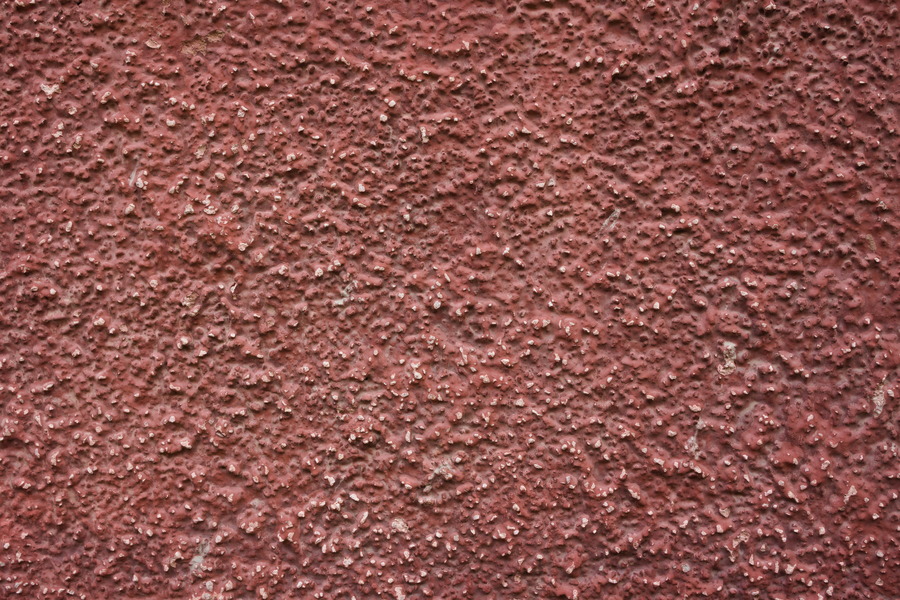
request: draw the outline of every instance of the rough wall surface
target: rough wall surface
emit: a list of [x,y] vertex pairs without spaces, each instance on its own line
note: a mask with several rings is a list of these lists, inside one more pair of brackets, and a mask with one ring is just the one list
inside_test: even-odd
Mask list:
[[53,598],[896,598],[900,594],[898,413],[898,13],[892,1],[521,2],[121,2],[9,2],[0,29],[0,298],[0,597]]

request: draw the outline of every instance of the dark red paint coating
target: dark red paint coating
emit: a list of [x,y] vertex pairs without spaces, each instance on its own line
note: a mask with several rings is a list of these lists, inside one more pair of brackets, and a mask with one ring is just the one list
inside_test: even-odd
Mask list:
[[9,3],[0,32],[0,259],[0,478],[0,597],[49,598],[893,598],[900,597],[898,415],[898,13],[891,1],[842,2],[397,2],[22,2]]

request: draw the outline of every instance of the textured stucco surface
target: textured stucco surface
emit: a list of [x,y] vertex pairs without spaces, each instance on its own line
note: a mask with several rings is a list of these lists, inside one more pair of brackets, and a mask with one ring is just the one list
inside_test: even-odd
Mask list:
[[84,2],[6,2],[0,41],[0,597],[51,598],[896,598],[900,595],[898,413],[898,13],[883,1],[531,2]]

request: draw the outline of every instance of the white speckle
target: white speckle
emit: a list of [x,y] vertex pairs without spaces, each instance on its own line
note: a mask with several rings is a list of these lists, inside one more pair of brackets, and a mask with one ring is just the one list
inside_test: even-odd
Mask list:
[[736,345],[732,342],[725,341],[722,345],[725,362],[717,367],[718,372],[722,375],[728,375],[735,371],[736,364],[735,366],[736,352]]
[[45,84],[40,84],[40,88],[48,97],[52,97],[53,94],[59,92],[60,88],[59,84],[51,84],[53,85]]
[[613,211],[602,224],[600,230],[601,233],[605,233],[611,230],[617,221],[621,213],[621,209],[614,209]]
[[407,523],[403,519],[397,518],[392,521],[391,526],[392,530],[404,533],[409,531]]
[[875,391],[871,399],[874,405],[873,413],[877,416],[881,414],[885,405],[885,395],[884,390],[887,377],[885,377]]

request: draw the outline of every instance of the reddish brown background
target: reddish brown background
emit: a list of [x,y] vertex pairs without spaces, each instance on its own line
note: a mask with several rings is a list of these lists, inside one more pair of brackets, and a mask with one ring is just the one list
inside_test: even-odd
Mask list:
[[900,593],[898,538],[898,219],[897,7],[883,1],[399,2],[84,2],[8,2],[0,30],[0,298],[0,597],[36,598],[896,598]]

